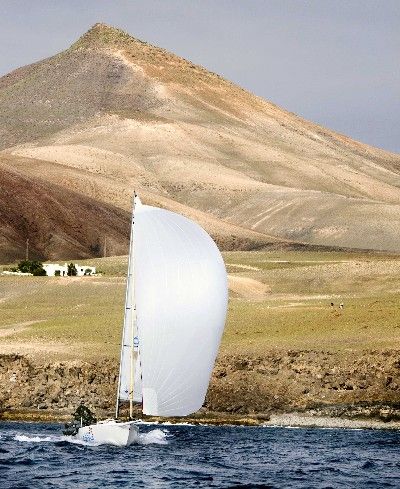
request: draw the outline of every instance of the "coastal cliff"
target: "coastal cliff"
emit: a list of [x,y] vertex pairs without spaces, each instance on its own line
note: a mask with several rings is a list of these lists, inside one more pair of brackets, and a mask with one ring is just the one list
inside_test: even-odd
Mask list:
[[[287,351],[267,351],[263,356],[235,355],[221,355],[216,363],[202,414],[213,413],[221,419],[233,417],[267,420],[270,414],[300,412],[312,415],[357,419],[375,419],[387,422],[400,420],[400,351],[387,349],[357,352]],[[82,399],[101,416],[112,416],[118,373],[117,361],[103,360],[95,362],[72,361],[46,363],[21,355],[0,355],[0,414],[3,418],[38,419],[44,415],[59,420],[73,411]]]

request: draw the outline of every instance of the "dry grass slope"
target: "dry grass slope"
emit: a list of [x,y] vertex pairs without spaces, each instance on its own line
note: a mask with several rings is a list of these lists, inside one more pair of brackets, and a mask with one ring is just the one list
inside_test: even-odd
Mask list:
[[[217,240],[224,249],[251,249],[294,242],[331,246],[398,251],[400,247],[400,156],[367,146],[304,120],[167,51],[136,39],[121,31],[102,24],[96,24],[66,51],[11,73],[0,79],[0,168],[12,169],[24,179],[40,178],[50,188],[58,187],[94,201],[99,206],[112,206],[118,212],[129,211],[132,189],[136,188],[147,202],[181,212],[199,221]],[[86,242],[68,243],[68,230],[64,227],[67,204],[53,219],[62,224],[43,227],[39,218],[33,224],[41,235],[36,244],[39,254],[50,257],[55,253],[46,246],[49,233],[57,236],[61,252],[75,248],[77,256],[87,252]],[[6,238],[2,245],[2,260],[12,255],[13,237],[19,233],[17,214],[9,214],[6,223],[0,223]],[[113,254],[125,246],[126,238],[111,229],[107,236],[114,244]],[[87,229],[82,232],[83,239],[92,232]]]
[[[400,349],[399,323],[400,261],[399,256],[343,253],[274,252],[228,252],[224,254],[230,280],[230,299],[228,317],[220,355],[251,356],[263,355],[266,351],[309,350],[338,352],[392,349]],[[111,257],[85,261],[96,265],[103,273],[103,277],[64,278],[50,277],[0,277],[0,348],[3,353],[16,353],[29,354],[37,359],[58,360],[80,358],[97,361],[100,357],[118,358],[122,320],[127,257]],[[344,309],[338,307],[343,301]]]

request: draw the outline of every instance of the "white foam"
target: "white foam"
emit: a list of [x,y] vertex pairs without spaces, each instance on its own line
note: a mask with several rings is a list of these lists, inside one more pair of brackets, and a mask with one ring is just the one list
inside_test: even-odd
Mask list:
[[35,443],[48,442],[55,442],[60,441],[61,437],[57,436],[49,436],[45,437],[37,436],[15,435],[14,440],[21,442]]
[[195,424],[187,422],[178,422],[180,423],[166,421],[159,424],[162,424],[160,425],[173,426],[192,426],[192,427],[196,426]]
[[164,445],[168,444],[167,438],[168,434],[167,430],[156,429],[146,433],[139,433],[137,443],[143,445],[155,444]]
[[25,443],[55,443],[64,441],[75,444],[89,446],[98,446],[93,443],[88,443],[84,441],[78,440],[70,436],[65,436],[63,435],[59,436],[55,435],[43,436],[35,436],[19,435],[14,436],[14,440]]

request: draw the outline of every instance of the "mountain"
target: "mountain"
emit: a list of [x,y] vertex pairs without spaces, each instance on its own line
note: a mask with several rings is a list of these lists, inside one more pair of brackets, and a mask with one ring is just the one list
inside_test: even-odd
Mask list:
[[[19,248],[29,236],[37,256],[54,258],[91,256],[105,235],[110,238],[112,253],[126,252],[132,189],[136,188],[145,202],[176,210],[198,220],[225,249],[250,249],[268,246],[296,246],[297,242],[320,245],[400,251],[400,156],[363,144],[307,121],[249,93],[219,76],[162,49],[136,39],[121,31],[103,24],[96,24],[66,51],[44,60],[16,70],[0,79],[0,164],[3,199],[0,209],[1,246],[0,259],[20,256]],[[24,197],[8,208],[4,190]],[[73,214],[80,224],[71,235],[70,219]],[[22,226],[20,216],[29,221],[29,226]],[[48,204],[53,198],[59,206]],[[32,203],[37,202],[35,213]]]

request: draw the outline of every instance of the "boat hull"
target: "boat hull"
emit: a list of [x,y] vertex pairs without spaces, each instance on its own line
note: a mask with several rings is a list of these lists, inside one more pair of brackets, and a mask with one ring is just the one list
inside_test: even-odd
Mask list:
[[128,446],[137,441],[139,434],[139,428],[132,422],[119,423],[114,420],[107,420],[107,421],[79,428],[78,433],[73,436],[74,439],[89,443],[97,444],[104,444],[118,446]]

